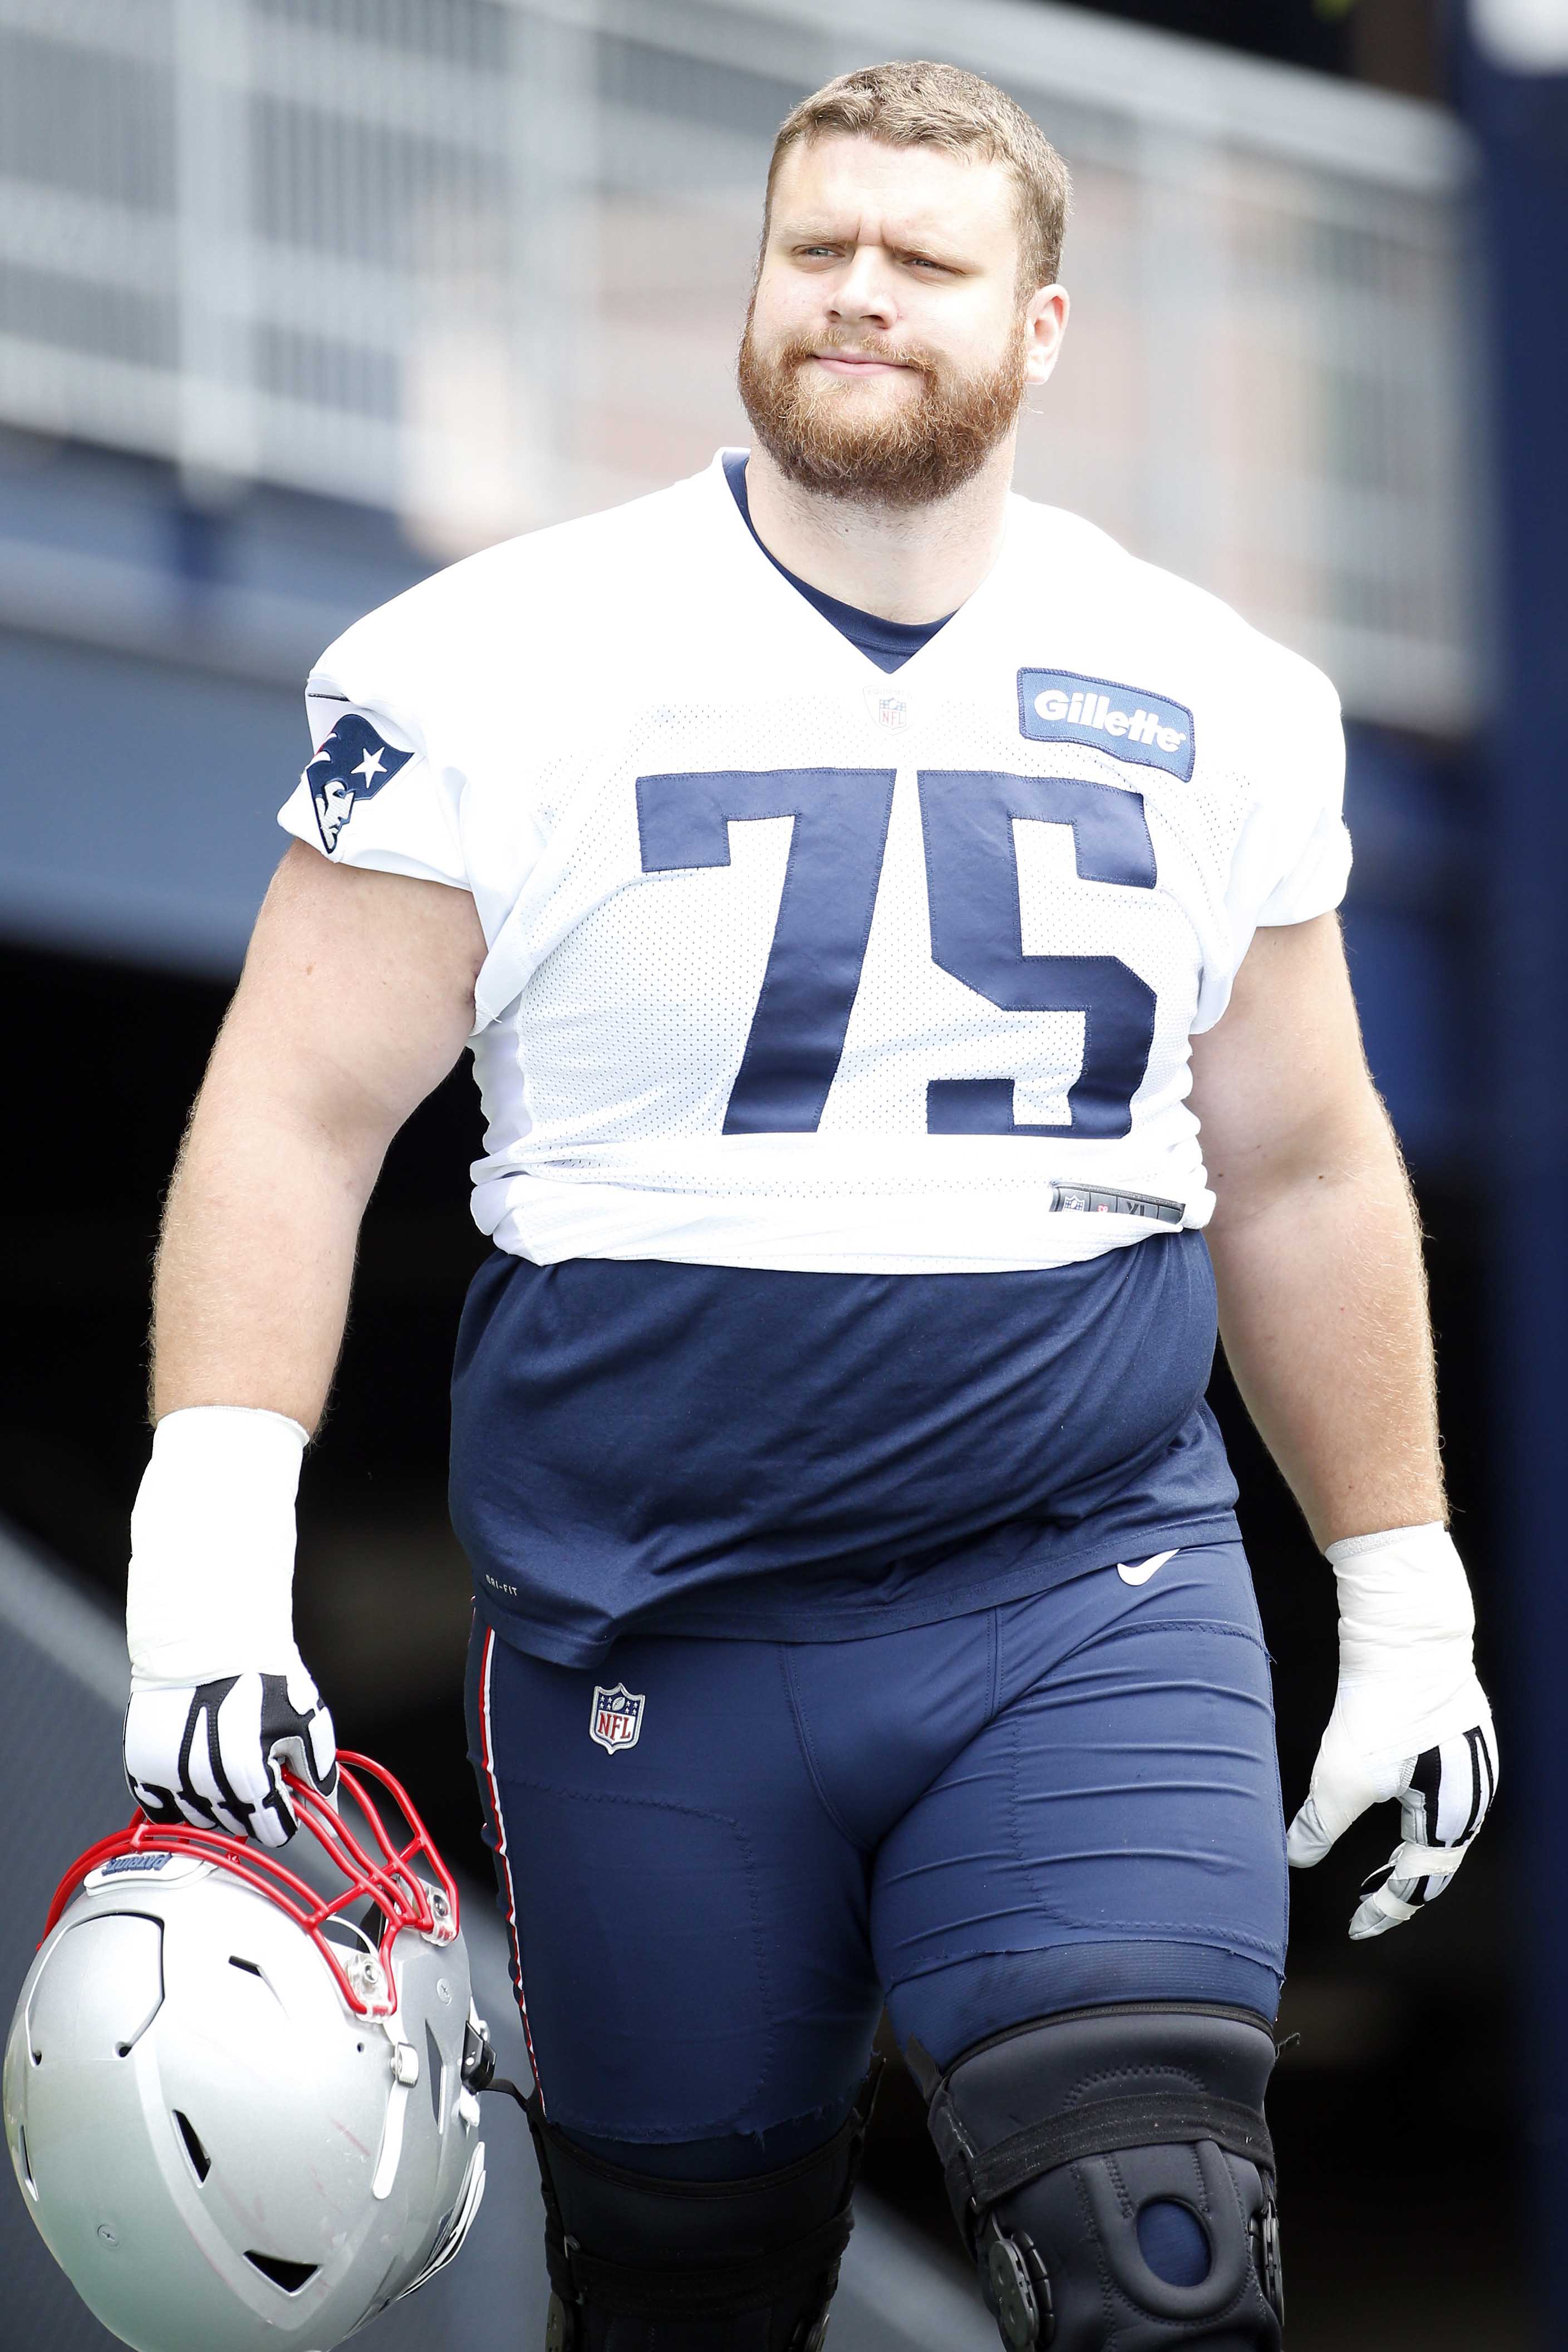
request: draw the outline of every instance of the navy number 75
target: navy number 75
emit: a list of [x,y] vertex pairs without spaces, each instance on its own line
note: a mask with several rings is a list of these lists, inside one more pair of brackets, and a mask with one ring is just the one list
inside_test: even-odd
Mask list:
[[[1070,825],[1080,879],[1153,889],[1157,869],[1141,794],[1075,779],[932,769],[918,775],[935,962],[1003,1010],[1078,1012],[1085,1017],[1082,1071],[1069,1092],[1066,1128],[1017,1124],[1011,1077],[932,1080],[926,1088],[928,1132],[1114,1138],[1129,1131],[1132,1100],[1145,1073],[1154,1034],[1155,992],[1119,959],[1106,955],[1024,953],[1013,832],[1015,818]],[[775,930],[758,1005],[723,1123],[725,1134],[815,1131],[837,1072],[867,946],[893,803],[895,772],[863,768],[664,773],[636,780],[642,866],[646,874],[729,865],[729,823],[789,816],[794,821]]]

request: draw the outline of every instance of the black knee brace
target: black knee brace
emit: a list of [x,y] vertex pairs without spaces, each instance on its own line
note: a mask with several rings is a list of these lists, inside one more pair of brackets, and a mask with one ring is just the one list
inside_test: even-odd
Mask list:
[[819,2352],[852,2223],[851,2202],[876,2084],[873,2074],[847,2122],[825,2146],[770,2175],[715,2184],[671,2181],[622,2169],[585,2152],[528,2108],[545,2202],[547,2260],[552,2290],[546,2352]]
[[910,2061],[930,2102],[930,2124],[960,2230],[978,2268],[984,2294],[1010,2352],[1156,2352],[1188,2344],[1218,2352],[1280,2352],[1283,2311],[1272,2149],[1262,2103],[1276,2050],[1264,2022],[1249,2012],[1194,2004],[1146,2002],[1070,2012],[1015,2029],[966,2052],[943,2075],[916,2043]]

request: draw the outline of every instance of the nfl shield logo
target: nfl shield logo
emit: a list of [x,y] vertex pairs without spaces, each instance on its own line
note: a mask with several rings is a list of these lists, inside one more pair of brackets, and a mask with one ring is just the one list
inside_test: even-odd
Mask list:
[[645,1700],[643,1695],[631,1693],[622,1683],[612,1687],[595,1686],[590,1725],[591,1739],[611,1753],[632,1748],[639,1738]]
[[909,701],[904,695],[866,688],[865,697],[871,717],[879,727],[889,731],[903,731],[910,723],[912,714]]

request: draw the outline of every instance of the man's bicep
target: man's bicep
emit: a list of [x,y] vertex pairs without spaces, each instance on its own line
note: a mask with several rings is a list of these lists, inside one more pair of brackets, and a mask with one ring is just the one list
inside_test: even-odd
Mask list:
[[242,1059],[253,1082],[289,1095],[327,1121],[395,1129],[454,1065],[474,1024],[474,986],[486,947],[471,895],[439,883],[332,864],[308,846],[294,843],[280,862],[257,919],[238,990],[214,1059],[214,1075],[225,1065]]
[[1198,1118],[1209,1181],[1223,1207],[1227,1192],[1333,1172],[1346,1152],[1358,1153],[1372,1132],[1385,1133],[1383,1115],[1367,1072],[1337,917],[1331,912],[1297,924],[1260,929],[1237,975],[1228,1009],[1213,1029],[1192,1038],[1192,1107]]

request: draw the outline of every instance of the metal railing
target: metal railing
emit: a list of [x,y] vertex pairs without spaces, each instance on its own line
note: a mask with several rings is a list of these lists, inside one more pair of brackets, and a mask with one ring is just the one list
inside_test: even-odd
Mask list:
[[172,458],[199,497],[256,479],[394,509],[432,554],[448,554],[655,486],[745,434],[730,380],[772,131],[795,99],[835,72],[889,53],[951,56],[1004,82],[1034,113],[1072,164],[1079,192],[1065,273],[1078,305],[1065,359],[1023,436],[1022,487],[1087,514],[1140,552],[1198,579],[1332,670],[1354,712],[1443,733],[1469,723],[1479,692],[1468,567],[1479,536],[1460,336],[1468,152],[1440,111],[1029,0],[0,0],[0,422]]

